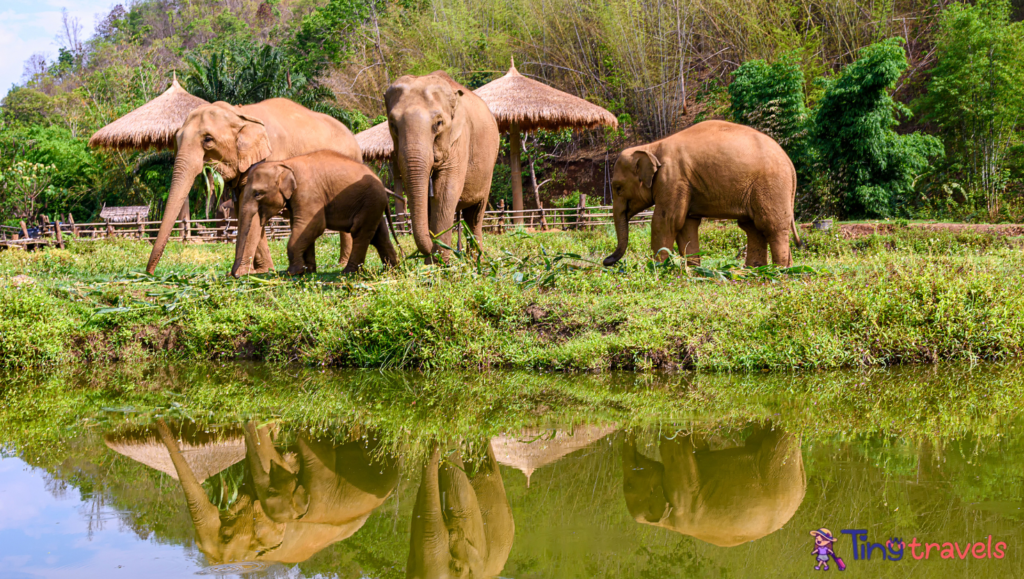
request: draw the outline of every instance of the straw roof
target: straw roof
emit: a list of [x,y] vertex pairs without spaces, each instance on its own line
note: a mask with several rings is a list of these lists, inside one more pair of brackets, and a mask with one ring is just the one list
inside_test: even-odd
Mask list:
[[518,469],[526,475],[528,487],[532,473],[537,469],[556,462],[571,453],[586,447],[616,431],[617,427],[613,425],[600,426],[595,425],[577,427],[572,433],[561,431],[547,431],[536,429],[525,429],[517,436],[497,436],[491,439],[491,447],[498,463]]
[[100,218],[107,221],[122,223],[127,222],[144,221],[148,218],[150,206],[113,206],[109,207],[105,206],[101,209]]
[[513,63],[506,75],[473,91],[485,101],[498,122],[501,131],[508,131],[512,123],[518,123],[521,131],[532,131],[537,129],[590,128],[603,125],[617,127],[617,118],[605,109],[580,98],[558,90],[535,80],[522,76]]
[[209,103],[186,92],[174,78],[170,87],[163,94],[98,130],[89,141],[90,147],[102,147],[120,150],[131,149],[144,150],[152,147],[170,149],[175,146],[175,135],[191,111]]
[[388,122],[385,121],[355,135],[356,140],[359,145],[364,160],[387,160],[391,155],[394,149],[389,127]]
[[[179,439],[179,446],[184,459],[200,482],[224,470],[245,458],[246,450],[243,436],[239,432],[226,433],[219,435],[203,432],[193,428],[184,428],[178,432],[172,431]],[[122,455],[160,471],[178,480],[177,474],[167,449],[154,430],[144,429],[130,429],[105,435],[105,442],[107,447]]]

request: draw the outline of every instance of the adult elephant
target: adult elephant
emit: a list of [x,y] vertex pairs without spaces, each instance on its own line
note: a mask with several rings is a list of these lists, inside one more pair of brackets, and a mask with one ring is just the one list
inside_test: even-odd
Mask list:
[[662,435],[660,439],[661,462],[650,459],[639,452],[632,436],[628,435],[623,447],[622,463],[624,492],[628,510],[637,522],[666,528],[723,547],[734,546],[760,538],[781,528],[795,513],[805,496],[806,480],[798,438],[767,426],[756,425],[742,447],[714,450],[698,436],[678,433],[672,437]]
[[250,422],[245,427],[245,436],[247,460],[263,510],[271,520],[280,523],[300,522],[331,525],[339,529],[344,539],[361,527],[373,510],[380,506],[396,487],[398,479],[397,461],[370,442],[359,440],[338,444],[330,440],[316,438],[303,434],[299,436],[293,451],[282,455],[276,448],[268,426],[258,427]]
[[791,265],[789,237],[790,230],[800,243],[794,220],[796,171],[787,154],[773,139],[749,127],[722,121],[705,121],[656,142],[623,150],[617,158],[612,176],[614,221],[618,247],[603,263],[609,267],[621,259],[628,248],[630,219],[643,210],[655,205],[651,228],[651,247],[657,259],[663,258],[659,251],[677,245],[681,255],[688,256],[691,264],[699,264],[698,228],[703,218],[735,219],[747,235],[746,266],[754,267],[766,264],[770,245],[773,263],[786,267]]
[[439,448],[435,445],[424,467],[420,486],[414,506],[406,576],[411,579],[439,579],[451,577],[465,577],[479,579],[498,577],[510,554],[515,532],[515,526],[499,469],[490,444],[487,444],[486,457],[477,464],[464,462],[457,451],[448,455],[441,461]]
[[465,222],[478,240],[482,242],[482,226],[499,145],[499,135],[497,123],[484,101],[440,70],[425,76],[404,76],[396,80],[385,93],[388,122],[395,148],[397,166],[408,201],[416,247],[430,260],[437,249],[433,237],[439,234],[444,245],[450,245],[450,231],[457,211],[461,211]]
[[[351,131],[340,122],[326,115],[314,112],[288,99],[277,98],[250,105],[236,106],[221,102],[205,105],[192,111],[176,134],[176,156],[171,185],[162,223],[147,265],[147,272],[153,273],[167,244],[176,219],[185,204],[193,182],[207,164],[223,176],[227,190],[236,196],[244,189],[246,173],[251,166],[265,160],[277,161],[320,150],[333,150],[361,162],[360,149]],[[251,271],[242,273],[261,273],[270,270],[273,266],[265,236],[260,241]],[[347,258],[347,249],[351,244],[350,238],[342,233],[342,258]]]

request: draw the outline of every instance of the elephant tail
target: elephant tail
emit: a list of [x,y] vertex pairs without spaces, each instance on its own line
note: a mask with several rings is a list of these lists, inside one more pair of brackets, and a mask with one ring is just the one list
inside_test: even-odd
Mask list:
[[[401,256],[403,261],[405,260],[405,255],[398,238],[393,224],[393,220],[390,209],[390,203],[386,203],[385,208],[385,218],[392,236],[394,239],[397,249]],[[390,195],[400,200],[405,201],[404,197],[397,194],[385,187],[385,191]]]
[[796,224],[794,219],[791,223],[791,228],[794,236],[796,240],[796,244],[797,248],[802,249],[807,248],[800,238]]

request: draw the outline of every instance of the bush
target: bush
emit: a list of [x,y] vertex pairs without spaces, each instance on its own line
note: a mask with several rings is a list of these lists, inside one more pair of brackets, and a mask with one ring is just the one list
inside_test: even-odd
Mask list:
[[858,60],[845,68],[838,78],[828,82],[822,99],[813,114],[810,139],[819,169],[835,182],[839,211],[845,217],[877,216],[884,217],[892,215],[900,205],[909,199],[916,179],[930,167],[929,158],[943,155],[942,143],[935,137],[918,133],[899,135],[893,130],[898,123],[896,115],[901,113],[909,116],[909,109],[893,100],[891,92],[907,65],[903,39],[897,36],[862,49]]

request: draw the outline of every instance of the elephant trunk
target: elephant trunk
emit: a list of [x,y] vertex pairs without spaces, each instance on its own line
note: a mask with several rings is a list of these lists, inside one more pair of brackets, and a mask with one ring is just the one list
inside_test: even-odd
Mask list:
[[429,206],[428,191],[433,155],[429,150],[419,150],[412,147],[406,146],[400,158],[400,163],[404,187],[406,192],[412,223],[413,236],[418,250],[422,253],[429,256],[434,252],[434,241],[429,228]]
[[252,268],[253,261],[263,233],[263,225],[259,211],[246,210],[243,205],[243,210],[239,216],[236,244],[236,258],[231,271],[233,278],[248,274]]
[[612,210],[617,240],[617,245],[615,251],[603,261],[603,266],[612,266],[620,260],[628,249],[629,237],[629,222],[632,216],[629,213],[629,202],[616,198],[613,202],[613,208]]
[[161,258],[177,218],[187,200],[189,192],[195,179],[203,169],[203,152],[201,148],[195,147],[185,150],[179,150],[175,162],[169,194],[159,231],[147,265],[147,272],[152,275]]
[[173,434],[163,420],[158,420],[156,425],[158,435],[168,452],[186,498],[189,512],[196,529],[200,544],[206,546],[216,543],[216,536],[220,528],[220,522],[219,511],[209,500],[206,493],[201,484],[184,458]]

